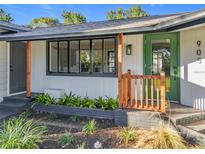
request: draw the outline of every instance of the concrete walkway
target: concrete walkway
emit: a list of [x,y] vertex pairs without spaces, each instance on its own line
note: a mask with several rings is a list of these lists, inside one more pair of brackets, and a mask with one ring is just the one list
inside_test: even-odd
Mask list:
[[24,99],[26,98],[21,99],[14,97],[6,97],[5,99],[4,97],[4,101],[0,103],[0,121],[4,120],[4,119],[16,114],[23,112],[25,110],[30,106],[28,105],[29,99]]

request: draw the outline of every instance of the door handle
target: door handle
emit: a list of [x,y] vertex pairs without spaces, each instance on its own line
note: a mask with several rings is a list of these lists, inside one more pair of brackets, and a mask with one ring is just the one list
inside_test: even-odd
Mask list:
[[14,71],[13,67],[14,66],[10,65],[10,71]]
[[173,67],[174,71],[173,70],[174,74],[174,80],[178,79],[177,78],[177,67],[175,66]]

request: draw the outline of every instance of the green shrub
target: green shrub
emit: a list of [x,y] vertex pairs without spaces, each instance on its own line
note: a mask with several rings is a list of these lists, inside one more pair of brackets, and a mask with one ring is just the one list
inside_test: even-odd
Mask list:
[[[118,106],[118,100],[110,97],[105,97],[107,98],[100,97],[96,99],[92,99],[88,97],[82,98],[81,97],[74,94],[73,95],[71,91],[68,96],[66,93],[63,97],[58,100],[58,104],[61,105],[65,105],[69,107],[74,107],[91,108],[100,108],[106,110],[113,110],[117,108]],[[35,100],[35,102],[40,103],[47,105],[49,105],[55,103],[56,100],[49,95],[47,94],[41,94],[43,95],[38,95]]]
[[125,144],[129,144],[128,143],[135,140],[136,138],[136,133],[133,128],[129,127],[125,128],[123,128],[120,132],[119,136],[120,135],[121,142],[122,140]]
[[94,100],[87,97],[85,97],[85,98],[81,100],[81,107],[88,108],[96,108],[96,105],[94,104],[96,104]]
[[53,97],[46,93],[47,94],[41,94],[37,96],[36,95],[35,102],[38,103],[39,103],[47,105],[54,104],[55,103],[55,99]]
[[30,120],[26,120],[25,115],[21,116],[17,117],[19,118],[11,118],[8,120],[3,122],[3,123],[0,128],[0,148],[5,149],[29,149],[38,148],[38,144],[41,142],[41,138],[44,132],[45,134],[46,130],[46,127],[44,126],[40,126],[35,124],[32,119]]
[[97,129],[96,125],[96,121],[94,120],[95,119],[91,120],[84,126],[82,131],[87,135],[89,135],[94,134]]
[[99,108],[101,108],[105,110],[113,110],[117,108],[118,106],[118,100],[116,99],[114,99],[110,97],[106,97],[105,99],[102,97],[97,97],[99,98],[95,99],[96,103],[96,106]]
[[59,139],[59,144],[63,147],[67,146],[68,145],[69,145],[74,142],[74,136],[69,132],[71,131],[67,132],[67,130],[64,135]]

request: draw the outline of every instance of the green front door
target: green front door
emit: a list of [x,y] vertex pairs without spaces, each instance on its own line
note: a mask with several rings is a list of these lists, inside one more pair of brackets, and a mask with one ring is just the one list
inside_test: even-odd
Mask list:
[[160,74],[161,71],[164,71],[166,76],[166,87],[167,99],[174,102],[179,102],[179,73],[179,61],[178,40],[178,33],[159,33],[155,34],[148,34],[144,36],[144,71],[146,75],[156,75]]

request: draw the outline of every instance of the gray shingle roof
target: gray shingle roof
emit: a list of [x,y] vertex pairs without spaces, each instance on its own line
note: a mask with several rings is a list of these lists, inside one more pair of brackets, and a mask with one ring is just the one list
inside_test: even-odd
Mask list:
[[105,21],[89,22],[81,24],[73,24],[69,25],[52,27],[46,28],[40,28],[34,29],[30,31],[24,32],[19,32],[14,34],[10,34],[2,36],[0,36],[0,40],[4,39],[11,40],[9,39],[16,40],[26,40],[45,39],[54,38],[71,37],[80,36],[101,35],[105,35],[116,34],[120,32],[145,31],[153,30],[152,29],[152,27],[157,24],[163,21],[166,21],[175,18],[182,14],[173,14],[169,15],[158,15],[139,18],[135,18],[118,20]]
[[31,29],[26,27],[25,27],[11,23],[2,21],[0,21],[0,28],[3,29],[10,31],[18,32],[23,31],[28,31]]
[[151,32],[167,30],[171,27],[177,26],[181,24],[187,23],[191,21],[194,21],[198,19],[205,19],[205,9],[203,9],[198,11],[189,13],[172,14],[166,15],[157,15],[139,18],[135,18],[125,19],[119,20],[105,21],[90,22],[82,24],[76,24],[46,28],[39,28],[24,32],[20,32],[12,34],[2,35],[0,36],[0,40],[14,41],[17,40],[35,40],[55,38],[76,37],[88,36],[105,35],[113,35],[119,33],[138,33]]

